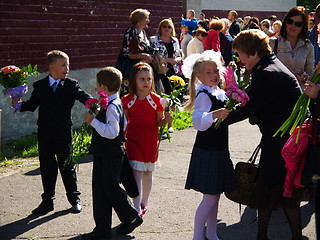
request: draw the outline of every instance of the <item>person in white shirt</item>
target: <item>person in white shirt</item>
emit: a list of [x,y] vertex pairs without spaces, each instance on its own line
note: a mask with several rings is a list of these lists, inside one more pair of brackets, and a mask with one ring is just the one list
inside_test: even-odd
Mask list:
[[122,75],[120,71],[113,67],[105,67],[97,73],[97,90],[105,92],[108,96],[108,106],[104,109],[100,109],[99,113],[95,117],[91,114],[87,112],[85,115],[84,120],[94,128],[93,132],[90,150],[94,157],[93,166],[92,194],[93,196],[93,213],[96,226],[92,232],[83,235],[82,239],[106,239],[111,238],[112,214],[112,208],[114,209],[122,223],[117,229],[117,234],[121,235],[125,235],[131,232],[143,222],[137,211],[132,205],[128,197],[126,192],[119,184],[121,170],[124,154],[124,132],[126,124],[126,119],[124,115],[122,104],[118,94],[122,80]]
[[200,53],[204,52],[204,48],[202,42],[204,38],[208,35],[205,29],[201,28],[199,28],[195,31],[193,39],[188,43],[187,48],[187,56],[188,56],[195,53]]

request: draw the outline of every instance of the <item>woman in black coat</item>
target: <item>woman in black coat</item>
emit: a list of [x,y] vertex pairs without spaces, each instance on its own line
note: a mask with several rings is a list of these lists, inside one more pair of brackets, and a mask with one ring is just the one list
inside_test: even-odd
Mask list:
[[293,74],[272,54],[267,35],[259,30],[254,29],[244,31],[238,34],[233,43],[233,50],[239,54],[240,59],[244,64],[248,70],[252,70],[252,77],[248,92],[250,100],[245,106],[230,112],[229,116],[224,122],[224,124],[229,124],[241,121],[247,118],[254,118],[259,128],[262,135],[261,154],[257,184],[250,206],[258,209],[258,240],[268,240],[267,233],[268,224],[271,216],[272,210],[280,207],[284,209],[291,227],[293,240],[302,240],[302,234],[300,210],[300,191],[294,191],[292,198],[286,198],[282,196],[283,192],[283,187],[286,174],[285,162],[281,155],[282,148],[289,136],[288,134],[282,137],[278,136],[272,137],[277,130],[290,115],[295,103],[301,94],[297,80]]

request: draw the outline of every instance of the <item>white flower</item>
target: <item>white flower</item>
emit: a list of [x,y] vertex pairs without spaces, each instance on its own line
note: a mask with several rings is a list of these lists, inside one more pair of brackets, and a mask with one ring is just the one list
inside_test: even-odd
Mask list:
[[164,97],[160,99],[160,102],[164,109],[165,108],[170,107],[172,104],[172,100],[169,98]]

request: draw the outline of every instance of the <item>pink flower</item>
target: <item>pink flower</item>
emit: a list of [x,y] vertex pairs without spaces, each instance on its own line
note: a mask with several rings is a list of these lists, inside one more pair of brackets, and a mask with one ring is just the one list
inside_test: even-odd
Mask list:
[[241,98],[239,94],[235,92],[231,94],[233,95],[231,96],[232,98],[233,99],[237,101],[237,102],[241,102]]
[[104,97],[100,99],[99,104],[104,108],[102,109],[106,109],[108,105],[108,98],[106,97]]
[[99,103],[99,101],[98,100],[94,98],[89,98],[91,99],[88,99],[85,103],[86,108],[90,108],[89,109],[93,107],[93,105],[95,105]]
[[102,97],[108,98],[107,97],[109,96],[103,91],[98,91],[98,94]]
[[234,72],[232,68],[233,67],[228,66],[230,67],[227,67],[225,71],[223,73],[224,78],[226,82],[226,86],[229,86],[237,83],[236,82],[234,75]]
[[13,65],[8,65],[10,66],[6,66],[1,69],[1,72],[5,74],[11,74],[9,73],[14,72],[20,70],[20,68]]

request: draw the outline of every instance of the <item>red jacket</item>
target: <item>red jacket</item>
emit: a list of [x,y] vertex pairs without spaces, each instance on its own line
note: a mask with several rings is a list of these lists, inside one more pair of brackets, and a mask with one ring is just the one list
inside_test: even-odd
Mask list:
[[220,51],[220,40],[219,33],[216,31],[212,29],[208,31],[208,36],[204,38],[203,43],[204,49],[205,51],[208,50]]

